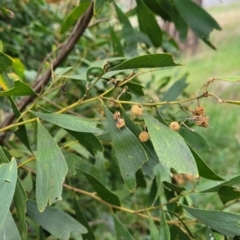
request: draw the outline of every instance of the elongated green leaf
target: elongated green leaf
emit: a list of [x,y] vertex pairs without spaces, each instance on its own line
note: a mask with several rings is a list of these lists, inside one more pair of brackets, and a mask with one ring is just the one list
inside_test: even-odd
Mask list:
[[74,175],[76,174],[75,165],[77,162],[82,161],[82,158],[79,156],[71,152],[66,151],[65,149],[61,149],[61,150],[63,154],[68,167],[68,174],[70,175]]
[[124,54],[122,46],[120,40],[112,27],[109,27],[110,34],[111,38],[111,42],[115,55],[120,56],[124,56]]
[[206,163],[197,153],[191,146],[191,145],[187,143],[189,148],[190,148],[191,152],[193,155],[195,159],[198,169],[199,175],[204,178],[217,181],[221,181],[224,180],[224,179],[215,173]]
[[164,211],[161,211],[161,217],[160,230],[159,239],[170,240],[171,238],[169,228],[165,218],[165,214]]
[[54,77],[53,77],[54,79],[52,80],[56,81],[60,79],[61,78],[71,70],[72,70],[73,67],[66,67],[64,68],[57,68],[54,73]]
[[76,217],[76,219],[89,231],[85,234],[83,234],[83,239],[86,240],[95,240],[95,236],[94,235],[93,230],[89,224],[77,200],[76,196],[75,194],[74,201],[74,207],[76,214],[75,213]]
[[2,239],[11,240],[22,240],[22,239],[18,231],[18,229],[11,214],[9,210],[8,211],[8,212],[4,222],[0,227],[0,235]]
[[183,187],[181,187],[173,184],[166,181],[163,181],[163,185],[167,188],[172,190],[176,192],[181,192],[185,190],[187,190]]
[[82,170],[78,169],[79,171],[83,173],[88,180],[89,182],[97,193],[99,197],[103,199],[105,201],[109,203],[117,206],[121,206],[121,204],[119,198],[112,192],[103,185],[100,181],[90,174]]
[[133,28],[129,20],[118,6],[114,3],[115,8],[119,21],[122,26],[122,37],[125,38],[126,44],[125,50],[127,54],[130,54],[135,55],[137,48],[137,37]]
[[0,190],[1,202],[0,221],[0,229],[4,223],[8,213],[13,197],[16,185],[17,177],[17,166],[16,161],[14,158],[12,161],[8,163],[4,163],[0,165]]
[[180,64],[178,64],[174,63],[172,55],[167,53],[162,53],[160,54],[150,54],[137,57],[130,59],[110,69],[109,71],[112,71],[126,69],[145,68],[160,68],[167,67],[180,66]]
[[126,126],[120,129],[116,128],[116,123],[110,111],[105,107],[104,107],[108,125],[108,129],[110,133],[114,148],[116,157],[118,161],[122,177],[129,191],[133,191],[136,187],[136,181],[135,174],[137,170],[141,168],[144,163],[148,161],[146,153],[139,141],[135,136]]
[[179,12],[181,16],[184,20],[190,27],[195,33],[195,34],[210,46],[214,48],[209,41],[209,33],[215,29],[218,30],[221,30],[221,28],[217,22],[202,8],[191,0],[184,0],[180,1],[176,0],[173,0],[173,1]]
[[95,78],[99,78],[104,74],[104,70],[100,67],[92,67],[88,69],[86,75],[86,77],[87,81],[91,81],[95,79]]
[[67,130],[71,135],[79,141],[79,143],[83,145],[90,153],[94,155],[96,152],[97,151],[103,151],[103,147],[101,143],[95,135],[91,133],[80,132],[76,132],[68,130]]
[[60,33],[63,33],[67,31],[70,27],[74,25],[74,24],[81,16],[90,5],[91,1],[89,0],[81,0],[79,6],[75,7],[72,12],[68,15],[63,23],[61,28]]
[[[19,230],[21,235],[23,239],[26,239],[27,237],[27,228],[25,220],[26,208],[26,201],[27,199],[25,191],[23,187],[19,178],[17,178],[17,181],[14,196],[14,202],[16,207],[19,220]],[[8,163],[10,162],[10,158],[8,158],[2,148],[0,146],[0,163]]]
[[159,122],[148,113],[145,110],[144,115],[144,119],[148,129],[154,148],[159,159],[162,164],[168,173],[171,175],[171,168],[175,169],[179,173],[184,173],[196,176],[198,176],[197,166],[195,162],[194,158],[190,150],[182,137],[177,133]]
[[[152,179],[153,179],[155,175],[154,172],[154,167],[158,164],[160,163],[157,156],[152,144],[151,141],[147,141],[147,142],[141,144],[143,147],[147,155],[148,159],[149,160],[145,163],[144,164],[142,168],[145,173]],[[123,109],[121,111],[122,115],[125,120],[126,125],[133,134],[138,138],[139,135],[141,131],[131,120],[128,116]]]
[[87,229],[81,224],[76,220],[68,214],[60,210],[50,206],[46,207],[46,209],[41,214],[38,210],[38,209],[37,205],[35,201],[29,200],[27,203],[27,212],[34,221],[35,221],[46,230],[54,236],[62,240],[68,240],[70,237],[70,233],[72,232],[87,233]]
[[236,82],[240,82],[240,76],[229,76],[227,77],[215,77],[214,79],[223,81]]
[[4,91],[0,91],[0,96],[35,96],[37,95],[30,86],[18,80],[17,80],[15,81],[14,82],[14,87],[8,90]]
[[86,118],[80,117],[64,114],[59,114],[43,113],[32,111],[31,111],[34,115],[46,121],[54,124],[64,128],[70,130],[78,132],[85,132],[100,133],[103,131],[97,128],[96,129],[96,124],[95,122],[91,122],[90,120]]
[[144,96],[144,93],[142,89],[145,87],[137,83],[133,82],[130,82],[125,85],[128,87],[128,91],[136,95],[140,96]]
[[2,72],[7,70],[13,63],[13,59],[11,58],[7,55],[1,52],[0,53],[0,73],[2,73]]
[[74,80],[86,81],[86,74],[84,73],[85,74],[75,75],[62,75],[63,78],[66,78]]
[[51,204],[58,200],[61,200],[62,186],[63,182],[68,170],[64,157],[58,146],[46,129],[45,129],[38,120],[37,125],[37,148],[36,157],[37,167],[36,190],[36,199],[39,211],[42,212],[48,204]]
[[229,201],[234,200],[240,198],[240,190],[234,187],[225,185],[225,186],[220,187],[218,191],[219,196],[221,200],[224,203],[222,204],[226,204]]
[[189,207],[182,204],[181,204],[184,209],[201,222],[207,226],[225,235],[230,237],[239,236],[240,234],[240,225],[239,227],[240,215],[238,214],[230,213],[228,212],[214,211],[198,209]]
[[[22,126],[19,126],[17,131],[15,131],[15,134],[22,142],[27,148],[30,152],[31,150],[31,149],[28,137],[27,132],[25,125],[20,125]],[[11,104],[15,117],[18,118],[21,116],[20,112],[19,112],[17,107],[13,99],[11,98],[13,97],[8,97],[9,100]],[[22,118],[21,118],[19,122],[22,122],[23,121]]]
[[[140,30],[148,36],[155,47],[160,47],[162,43],[162,33],[158,23],[157,22],[155,17],[151,10],[150,10],[142,0],[136,0],[137,4],[137,11],[138,19]],[[146,20],[147,18],[147,22]]]
[[159,237],[159,232],[150,214],[151,213],[148,213],[149,219],[149,224],[150,232],[151,240],[157,240],[161,239]]
[[115,227],[116,232],[117,240],[132,240],[134,239],[127,229],[126,229],[114,213],[113,215]]

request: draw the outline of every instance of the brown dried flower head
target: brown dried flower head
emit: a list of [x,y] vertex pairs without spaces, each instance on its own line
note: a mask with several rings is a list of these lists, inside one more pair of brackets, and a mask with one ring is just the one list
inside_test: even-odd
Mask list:
[[132,114],[135,116],[142,116],[143,112],[143,108],[139,105],[133,105],[131,109]]
[[196,121],[196,123],[198,126],[205,127],[205,128],[208,127],[208,123],[209,117],[207,116],[197,116]]
[[149,138],[149,133],[145,131],[142,131],[139,135],[139,140],[142,142],[147,142]]
[[177,184],[180,185],[184,184],[188,182],[194,182],[196,178],[195,176],[189,174],[185,174],[181,173],[182,174],[174,174],[173,177]]
[[172,130],[177,131],[180,129],[180,126],[178,122],[171,122],[169,126]]
[[113,114],[113,119],[116,120],[118,120],[119,119],[121,114],[119,113],[121,112],[117,111]]
[[205,108],[202,106],[197,106],[194,111],[194,113],[193,111],[194,115],[201,116],[199,115],[204,115],[205,111]]
[[124,127],[125,125],[125,120],[121,118],[120,117],[117,121],[116,125],[118,129],[120,129]]

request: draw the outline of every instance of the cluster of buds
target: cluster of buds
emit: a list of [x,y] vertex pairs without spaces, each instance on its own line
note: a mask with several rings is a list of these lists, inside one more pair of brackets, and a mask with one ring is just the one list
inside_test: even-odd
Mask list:
[[175,121],[173,122],[171,122],[169,126],[170,128],[171,129],[175,131],[179,131],[180,127],[179,123]]
[[149,133],[147,131],[143,131],[139,134],[139,138],[140,142],[147,142],[149,138]]
[[116,125],[118,129],[120,129],[124,127],[125,125],[125,120],[122,118],[120,118],[121,115],[119,111],[117,111],[113,114],[113,118],[116,122]]
[[193,115],[193,120],[195,121],[196,125],[203,127],[206,127],[204,128],[208,127],[208,123],[209,117],[204,115],[205,113],[205,108],[203,106],[199,106],[195,108],[196,109],[192,111]]
[[137,105],[133,105],[131,109],[131,112],[134,116],[138,117],[136,116],[142,116],[143,114],[143,108],[139,105],[135,104]]

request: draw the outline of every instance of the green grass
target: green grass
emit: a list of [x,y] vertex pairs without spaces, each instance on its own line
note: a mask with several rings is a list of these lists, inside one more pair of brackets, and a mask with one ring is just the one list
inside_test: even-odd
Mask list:
[[[189,85],[187,89],[188,94],[192,94],[202,87],[210,77],[225,76],[231,76],[233,75],[240,76],[240,58],[239,54],[240,44],[240,30],[239,25],[240,3],[236,3],[229,5],[224,5],[208,9],[210,13],[219,23],[223,30],[221,31],[214,31],[211,35],[211,42],[218,48],[217,52],[211,49],[203,43],[200,43],[198,51],[195,56],[182,56],[180,61],[186,65],[183,66],[158,72],[160,76],[172,75],[175,80],[187,72],[189,73],[188,81]],[[223,104],[220,104],[214,99],[207,98],[199,102],[206,107],[206,111],[210,118],[209,122],[210,126],[206,129],[198,128],[194,129],[203,136],[207,141],[210,147],[209,151],[204,150],[199,153],[211,167],[220,174],[224,175],[235,174],[239,174],[240,148],[240,136],[237,141],[236,134],[240,135],[240,110],[240,106]],[[210,87],[209,90],[223,99],[236,99],[240,100],[240,83],[218,82],[213,82]]]

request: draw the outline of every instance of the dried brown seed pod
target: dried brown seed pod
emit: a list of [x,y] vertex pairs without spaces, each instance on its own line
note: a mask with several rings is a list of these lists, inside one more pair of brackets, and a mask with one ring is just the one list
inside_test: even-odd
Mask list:
[[143,108],[139,105],[133,105],[131,109],[132,114],[135,116],[142,116],[143,112]]
[[208,123],[209,117],[207,116],[197,116],[196,119],[196,123],[198,126],[205,127],[205,128],[208,127]]
[[116,125],[118,129],[120,129],[124,127],[125,125],[125,120],[121,118],[120,117],[117,121]]
[[148,141],[149,137],[149,133],[145,131],[142,131],[139,135],[139,139],[141,142],[145,142]]
[[115,120],[119,119],[121,114],[119,113],[121,112],[117,111],[113,114],[113,119]]
[[172,130],[177,131],[180,129],[180,126],[178,122],[171,122],[169,126]]
[[194,111],[193,114],[194,112],[194,114],[199,116],[200,115],[204,115],[205,111],[205,108],[202,106],[197,106]]

